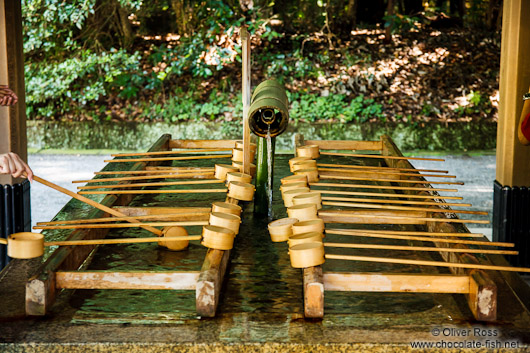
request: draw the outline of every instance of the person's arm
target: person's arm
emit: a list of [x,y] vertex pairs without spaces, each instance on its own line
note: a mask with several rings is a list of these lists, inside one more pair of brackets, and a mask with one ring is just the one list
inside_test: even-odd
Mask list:
[[518,132],[518,137],[521,144],[526,145],[530,145],[530,99],[526,99],[524,102],[523,107],[519,121]]
[[10,174],[16,178],[21,177],[25,173],[31,182],[33,178],[33,173],[30,167],[15,153],[10,152],[5,154],[0,154],[0,174]]
[[17,103],[18,99],[17,95],[6,85],[0,85],[0,106],[9,106],[13,105]]

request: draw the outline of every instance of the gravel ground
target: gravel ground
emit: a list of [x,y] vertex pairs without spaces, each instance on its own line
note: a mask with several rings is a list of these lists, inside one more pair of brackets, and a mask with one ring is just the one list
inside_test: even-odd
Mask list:
[[[433,156],[437,158],[445,158],[446,162],[413,161],[413,165],[417,168],[439,169],[448,170],[450,175],[456,175],[456,179],[446,179],[453,181],[462,181],[466,185],[457,187],[440,185],[439,187],[457,188],[459,190],[457,194],[464,197],[463,202],[474,204],[471,209],[490,212],[490,216],[473,216],[474,219],[490,219],[493,205],[493,182],[495,178],[495,155],[489,155],[472,156],[466,155],[453,155],[444,157]],[[109,158],[109,155],[61,155],[31,154],[29,158],[29,163],[36,174],[48,180],[73,191],[81,184],[72,184],[71,181],[75,180],[92,179],[94,171],[98,171],[104,167],[104,160]],[[33,183],[31,191],[32,195],[32,221],[33,225],[38,221],[49,221],[59,212],[69,199],[67,196],[37,183]],[[490,238],[491,232],[491,224],[479,229]],[[432,181],[441,179],[439,178],[427,178]],[[475,229],[470,227],[471,232]]]

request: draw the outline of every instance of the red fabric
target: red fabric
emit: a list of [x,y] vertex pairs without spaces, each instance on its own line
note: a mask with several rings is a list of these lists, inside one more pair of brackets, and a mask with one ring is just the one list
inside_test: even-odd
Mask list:
[[530,141],[530,112],[524,119],[521,125],[521,128],[522,132],[526,139]]

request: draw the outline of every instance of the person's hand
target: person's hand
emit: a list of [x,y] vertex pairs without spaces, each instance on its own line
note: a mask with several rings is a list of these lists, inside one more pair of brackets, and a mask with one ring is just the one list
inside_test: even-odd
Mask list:
[[10,152],[5,154],[0,154],[0,174],[10,174],[16,178],[23,176],[24,172],[26,174],[28,179],[31,181],[33,180],[33,173],[30,167],[15,153]]
[[17,103],[18,99],[17,95],[9,88],[5,85],[0,85],[0,106],[9,106],[13,105]]

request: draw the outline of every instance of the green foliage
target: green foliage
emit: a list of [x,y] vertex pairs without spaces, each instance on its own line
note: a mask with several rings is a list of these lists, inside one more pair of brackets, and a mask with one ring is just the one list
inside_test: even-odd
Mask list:
[[464,17],[464,18],[468,24],[474,27],[485,27],[487,10],[488,2],[483,0],[471,0],[468,8]]
[[58,54],[64,49],[61,44],[66,44],[66,48],[71,49],[77,49],[78,45],[74,40],[74,36],[77,35],[85,23],[87,16],[94,13],[94,8],[95,0],[76,0],[65,3],[59,0],[33,0],[33,1],[22,1],[24,44],[24,52],[29,55],[39,52],[49,54]]
[[295,120],[301,120],[309,122],[324,121],[322,120],[335,121],[337,120],[343,123],[363,123],[373,119],[383,119],[384,117],[381,104],[377,103],[371,98],[366,98],[362,95],[357,96],[348,103],[347,96],[340,94],[336,94],[325,97],[314,94],[303,94],[289,93],[290,109],[290,115]]
[[420,19],[416,17],[412,16],[405,15],[399,14],[394,14],[392,15],[388,15],[383,17],[384,22],[385,20],[384,27],[386,28],[390,27],[392,33],[400,33],[407,32],[413,29],[418,29],[418,26]]
[[488,97],[482,94],[478,91],[471,91],[466,97],[470,103],[466,105],[458,107],[455,110],[459,116],[485,115],[490,114],[493,109],[491,102]]
[[[359,84],[350,80],[336,85],[342,74],[334,74],[338,67],[346,66],[352,79],[357,66],[379,65],[379,59],[369,44],[354,45],[352,39],[352,22],[347,2],[332,0],[266,2],[255,1],[252,8],[246,8],[248,2],[232,0],[69,0],[22,0],[27,105],[27,114],[30,119],[137,119],[165,121],[235,119],[242,116],[241,98],[233,92],[239,91],[239,64],[241,51],[235,31],[244,24],[254,36],[253,45],[254,72],[265,78],[273,77],[284,83],[294,92],[291,96],[293,118],[310,121],[366,122],[385,118],[381,104],[370,98],[361,95],[354,98],[341,94],[333,94],[325,97],[307,92],[327,92],[322,86],[323,78],[330,78],[324,86],[342,93],[361,91],[347,86]],[[469,98],[470,104],[457,112],[461,115],[493,111],[488,97],[476,91]],[[419,20],[414,17],[397,14],[383,19],[395,31],[406,32],[416,27]],[[479,21],[485,14],[486,0],[471,0],[467,21]],[[423,116],[431,117],[437,111],[427,103],[420,108]],[[356,14],[359,22],[365,14],[377,12],[364,10]],[[369,86],[365,92],[374,94]]]
[[80,52],[79,57],[70,58],[60,62],[55,62],[27,64],[25,70],[27,92],[26,94],[28,115],[36,115],[52,119],[57,114],[63,114],[71,112],[77,106],[84,106],[97,101],[102,97],[107,95],[109,91],[127,92],[126,95],[135,95],[138,89],[131,85],[129,86],[124,78],[132,72],[138,70],[139,58],[137,54],[130,55],[122,50],[109,53],[96,54],[88,50]]

